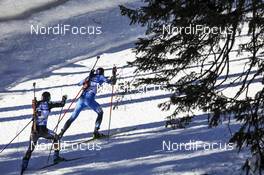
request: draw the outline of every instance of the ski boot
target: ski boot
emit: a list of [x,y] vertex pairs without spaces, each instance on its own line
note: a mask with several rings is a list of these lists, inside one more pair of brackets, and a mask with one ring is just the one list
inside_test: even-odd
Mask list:
[[58,156],[58,157],[53,159],[53,163],[55,164],[65,161],[66,159],[62,157]]
[[56,164],[66,160],[65,158],[59,156],[59,152],[57,151],[54,152],[53,163]]
[[98,130],[96,130],[95,132],[94,130],[93,137],[94,139],[103,138],[101,137],[105,137],[107,136],[101,133],[100,134]]

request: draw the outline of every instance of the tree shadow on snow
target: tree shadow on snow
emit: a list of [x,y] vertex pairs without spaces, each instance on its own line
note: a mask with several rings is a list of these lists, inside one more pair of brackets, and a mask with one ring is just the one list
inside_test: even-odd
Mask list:
[[[142,174],[150,174],[161,173],[162,171],[185,172],[202,170],[207,171],[218,168],[222,169],[235,168],[232,164],[235,159],[238,165],[243,161],[237,158],[237,154],[235,150],[223,150],[208,152],[201,147],[196,150],[188,150],[180,149],[168,151],[163,145],[164,141],[168,144],[170,142],[179,145],[181,143],[188,143],[191,141],[198,141],[202,143],[222,143],[223,145],[228,142],[226,135],[229,134],[227,128],[222,125],[213,129],[208,129],[206,116],[205,115],[194,118],[194,124],[186,129],[172,130],[164,127],[164,122],[158,122],[122,128],[124,130],[136,127],[136,130],[111,137],[109,140],[105,139],[89,143],[101,143],[101,151],[81,150],[75,150],[67,149],[60,152],[65,158],[86,157],[82,159],[69,162],[64,162],[55,166],[42,171],[51,173],[59,170],[64,167],[63,174],[129,174],[133,173]],[[12,147],[15,148],[20,147],[20,152],[14,152],[5,154],[3,158],[7,160],[1,161],[1,172],[11,173],[15,171],[12,166],[16,167],[22,157],[18,158],[17,155],[22,155],[26,152],[21,152],[22,147],[28,146],[26,142],[13,144]],[[29,173],[34,172],[46,163],[48,151],[35,151],[29,165]],[[81,140],[87,138],[91,133],[64,136],[63,141],[68,141]],[[233,124],[232,128],[238,127]],[[117,129],[114,129],[110,132],[114,132]],[[199,125],[204,121],[204,125]],[[70,170],[64,170],[70,167]],[[195,124],[196,119],[198,122]],[[108,131],[102,131],[106,133]]]

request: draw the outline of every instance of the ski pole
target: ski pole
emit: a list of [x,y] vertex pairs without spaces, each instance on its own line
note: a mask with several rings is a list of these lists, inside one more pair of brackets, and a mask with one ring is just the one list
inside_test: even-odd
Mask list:
[[[70,105],[64,113],[60,120],[59,120],[57,124],[53,130],[54,132],[54,129],[58,127],[59,123],[61,122],[65,115],[68,111],[72,105],[76,100],[80,93],[82,92],[83,88],[81,88],[78,93],[75,97]],[[100,57],[101,56],[97,56],[96,62],[94,64],[91,70],[93,70],[95,67]]]
[[[56,128],[58,128],[59,123],[60,123],[68,111],[71,107],[73,103],[74,103],[81,92],[82,90],[82,88],[81,88],[73,100],[70,105],[64,113],[61,118],[60,117],[54,129],[53,128],[53,132]],[[48,164],[49,160],[52,148],[54,144],[54,140],[53,140],[50,150],[49,155],[47,161]]]
[[[63,106],[62,106],[60,111],[59,116],[57,123],[60,121],[63,109]],[[56,133],[58,128],[59,127],[55,127],[54,132]],[[62,89],[61,91],[61,96],[62,94]]]
[[35,94],[35,90],[36,84],[34,81],[33,86],[34,98],[35,99],[36,98]]
[[[108,137],[110,137],[110,128],[111,122],[112,110],[113,98],[114,94],[113,96],[114,92],[114,84],[112,84],[112,90],[111,94],[110,109],[109,118],[108,133]],[[117,72],[116,67],[115,65],[112,70],[112,73],[113,77],[116,77],[116,70]]]
[[93,66],[92,69],[92,71],[95,67],[100,57],[101,56],[97,56],[96,61]]
[[[57,131],[58,126],[63,119],[66,114],[69,110],[72,105],[76,100],[79,95],[83,90],[83,87],[82,87],[77,94],[73,100],[70,105],[67,109],[62,116],[63,117],[59,117],[58,121],[54,129],[53,128],[53,132],[56,128]],[[48,160],[47,158],[47,162],[48,164],[49,160],[52,148],[54,144],[54,140],[53,140],[49,153]],[[101,56],[97,56],[96,59],[96,61],[93,66],[91,70],[93,70],[95,67],[100,57]]]
[[19,135],[22,133],[33,120],[30,120],[30,122],[28,122],[20,132],[7,144],[0,152],[1,153],[15,140],[18,136]]
[[[33,118],[29,121],[19,133],[7,144],[6,145],[0,152],[1,153],[16,139],[27,127],[34,119],[35,111],[33,114]],[[34,99],[35,100],[36,99],[35,92],[35,88],[36,84],[34,81],[33,85]]]
[[114,90],[114,85],[112,85],[112,91],[111,95],[110,108],[109,120],[108,131],[108,138],[110,135],[110,127],[111,123],[112,109],[113,96]]
[[[59,117],[57,123],[59,123],[59,121],[60,121],[63,109],[63,106],[60,111]],[[54,129],[55,134],[56,133],[58,128],[58,124]]]
[[35,94],[36,88],[35,90],[36,84],[34,81],[33,85],[34,99],[32,102],[33,114],[33,128],[32,126],[33,132],[36,132],[37,128],[36,124],[37,120],[36,104],[36,98]]
[[[58,123],[60,122],[61,116],[63,110],[63,106],[60,111],[60,112],[57,124],[55,128],[54,129],[55,134],[56,133],[58,128]],[[49,153],[48,157],[47,162],[49,162],[49,160],[51,153],[52,148],[54,144],[54,139],[52,142],[52,145],[49,151]]]

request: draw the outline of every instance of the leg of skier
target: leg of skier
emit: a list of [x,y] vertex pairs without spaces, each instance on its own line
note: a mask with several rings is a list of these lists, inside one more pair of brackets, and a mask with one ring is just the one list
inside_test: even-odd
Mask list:
[[83,109],[84,108],[87,106],[85,105],[83,97],[80,97],[73,112],[71,116],[66,122],[63,128],[62,128],[60,133],[59,134],[59,138],[60,140],[62,136],[63,136],[66,131],[77,117],[78,117],[79,114]]
[[48,139],[53,140],[54,144],[54,151],[53,162],[56,163],[60,162],[61,161],[65,160],[64,158],[59,156],[60,146],[59,140],[59,136],[54,132],[53,131],[46,128],[43,128],[42,135],[40,135],[44,138]]
[[35,146],[37,143],[37,141],[39,137],[37,133],[33,133],[33,131],[30,136],[29,146],[27,151],[24,157],[23,156],[22,165],[22,172],[27,168],[29,160],[31,157],[31,155],[35,148]]
[[97,118],[95,123],[94,134],[94,138],[97,138],[103,136],[103,134],[100,134],[99,131],[102,121],[103,117],[103,112],[102,108],[99,103],[95,101],[95,95],[93,94],[91,94],[89,98],[87,100],[88,106],[92,109],[97,113]]

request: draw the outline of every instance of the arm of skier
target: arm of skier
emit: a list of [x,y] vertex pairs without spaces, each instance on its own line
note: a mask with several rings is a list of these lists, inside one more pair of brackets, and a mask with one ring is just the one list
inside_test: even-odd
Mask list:
[[78,86],[83,86],[84,84],[87,80],[86,79],[88,78],[86,78],[82,80],[78,83]]
[[104,75],[100,75],[99,79],[97,79],[97,84],[98,82],[101,86],[103,83],[110,83],[110,80],[106,77]]
[[37,108],[39,106],[40,102],[40,101],[35,100],[37,99],[33,99],[32,102],[32,106],[33,108]]
[[60,102],[51,102],[49,105],[50,110],[51,108],[62,107],[65,105],[67,99],[67,95],[63,95],[62,97],[62,101]]
[[78,86],[84,86],[84,88],[87,87],[88,83],[90,79],[90,78],[94,76],[94,72],[93,68],[90,72],[89,76],[84,79],[78,83]]
[[99,82],[100,85],[104,83],[106,83],[114,85],[116,83],[116,79],[113,75],[110,79],[104,76],[101,76]]

